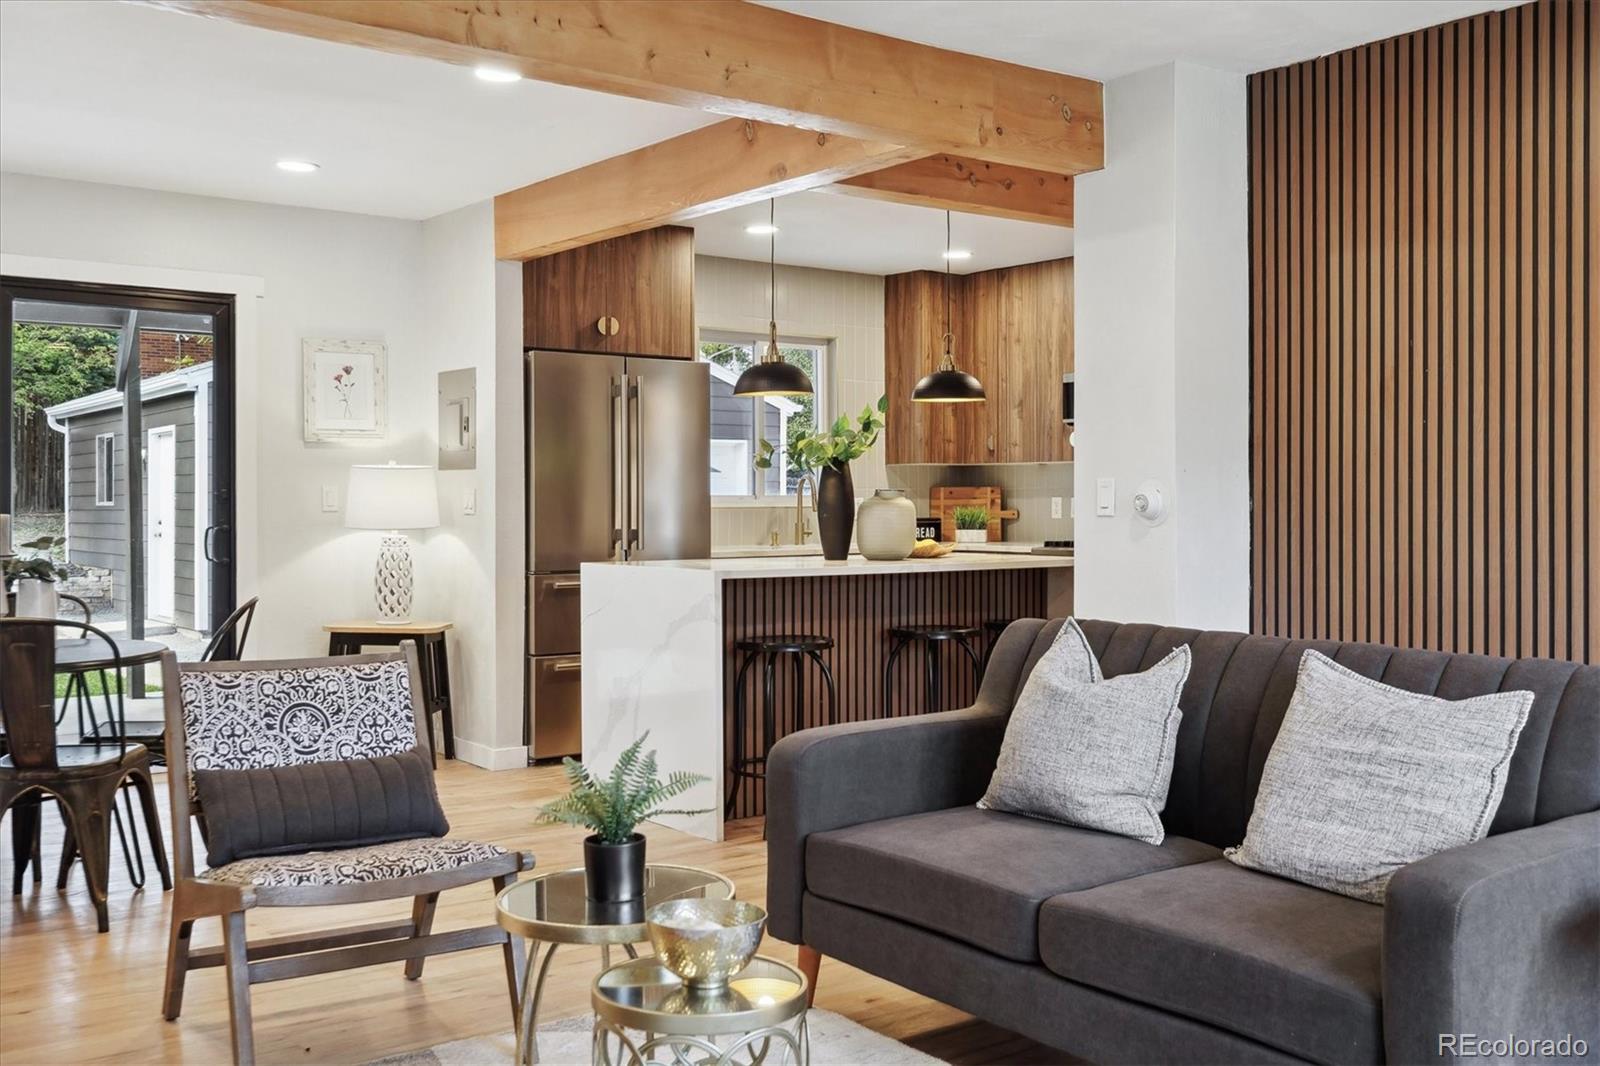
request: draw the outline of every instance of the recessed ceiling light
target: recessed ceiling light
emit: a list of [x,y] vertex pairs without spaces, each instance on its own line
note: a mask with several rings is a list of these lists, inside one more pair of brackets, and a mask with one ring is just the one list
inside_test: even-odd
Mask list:
[[774,234],[778,232],[778,227],[768,223],[756,223],[745,226],[745,232],[750,235],[765,236]]
[[283,159],[276,162],[277,168],[290,173],[305,174],[314,172],[320,169],[319,164],[307,161],[287,159]]
[[969,250],[955,249],[951,249],[942,253],[943,258],[950,260],[966,260],[971,258],[973,253]]
[[475,66],[475,74],[478,79],[487,82],[501,84],[513,83],[522,80],[522,75],[517,71],[503,67],[489,66]]

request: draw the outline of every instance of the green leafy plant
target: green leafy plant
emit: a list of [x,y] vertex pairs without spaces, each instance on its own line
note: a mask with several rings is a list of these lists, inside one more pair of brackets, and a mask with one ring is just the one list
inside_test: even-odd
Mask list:
[[986,529],[989,523],[989,513],[986,508],[974,506],[959,506],[954,509],[953,516],[957,529],[974,530]]
[[53,580],[67,577],[67,571],[55,563],[54,552],[65,544],[65,537],[44,536],[16,546],[20,549],[40,553],[30,556],[19,555],[0,560],[6,586],[18,578],[34,578],[44,580]]
[[562,761],[570,787],[568,794],[543,807],[538,816],[540,824],[563,824],[588,829],[608,844],[626,844],[640,821],[663,815],[694,815],[707,813],[709,809],[690,810],[668,809],[662,804],[697,784],[710,779],[702,775],[685,772],[671,773],[663,780],[659,777],[655,750],[641,756],[642,748],[648,736],[647,731],[623,752],[607,777],[601,777],[570,756]]
[[[849,416],[840,415],[826,431],[795,436],[788,443],[791,465],[808,470],[816,470],[829,466],[841,466],[866,454],[877,441],[885,425],[884,414],[887,409],[887,395],[880,397],[875,406],[864,407],[853,427]],[[777,449],[773,443],[763,438],[760,442],[754,465],[759,469],[770,469]]]

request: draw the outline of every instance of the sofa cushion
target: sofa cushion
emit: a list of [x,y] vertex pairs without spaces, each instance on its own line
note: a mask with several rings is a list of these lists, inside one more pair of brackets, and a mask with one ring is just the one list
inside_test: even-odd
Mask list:
[[1384,910],[1376,905],[1241,868],[1223,860],[1150,874],[1052,898],[1040,909],[1039,944],[1043,964],[1061,977],[1227,1029],[1311,1061],[1350,1063],[1383,1061],[1380,1001],[1380,951]]
[[1038,960],[1039,905],[1052,896],[1176,866],[1217,859],[1217,848],[1185,838],[1169,837],[1160,847],[1115,835],[997,812],[964,807],[888,819],[811,835],[806,842],[806,890],[816,895],[909,922],[1019,961]]

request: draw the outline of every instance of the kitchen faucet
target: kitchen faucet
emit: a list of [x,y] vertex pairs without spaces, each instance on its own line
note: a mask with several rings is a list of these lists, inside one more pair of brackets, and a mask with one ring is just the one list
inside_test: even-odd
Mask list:
[[813,475],[808,472],[802,473],[795,491],[796,501],[795,544],[802,546],[806,543],[811,531],[804,511],[805,490],[809,484],[811,492],[811,509],[817,511],[817,487]]

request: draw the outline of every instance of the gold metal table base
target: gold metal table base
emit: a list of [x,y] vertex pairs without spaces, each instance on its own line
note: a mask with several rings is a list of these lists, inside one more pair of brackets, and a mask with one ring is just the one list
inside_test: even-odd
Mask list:
[[809,1066],[809,1037],[806,1012],[802,1012],[793,1022],[759,1028],[739,1035],[724,1048],[716,1043],[715,1037],[680,1034],[646,1035],[643,1040],[632,1039],[626,1029],[598,1016],[594,1024],[591,1066],[764,1066],[775,1050],[779,1054],[771,1060],[776,1066]]
[[[537,1035],[537,1019],[546,977],[559,944],[530,940],[525,973],[516,1020],[517,1024],[516,1065],[521,1066],[538,1066]],[[611,965],[611,944],[601,944],[601,973]],[[630,944],[622,944],[629,958],[638,958],[636,949]],[[545,949],[542,963],[538,958],[541,947]]]

